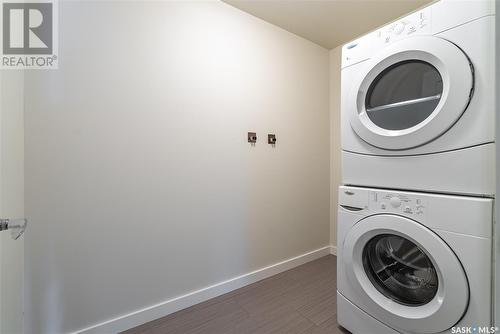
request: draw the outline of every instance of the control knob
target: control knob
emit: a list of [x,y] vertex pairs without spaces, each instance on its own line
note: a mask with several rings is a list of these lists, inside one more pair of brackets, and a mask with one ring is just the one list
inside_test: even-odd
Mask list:
[[394,196],[395,197],[390,198],[390,203],[393,208],[397,208],[401,205],[401,201],[398,197]]
[[402,33],[404,31],[406,23],[404,22],[399,22],[399,24],[398,22],[394,28],[394,33],[398,35]]

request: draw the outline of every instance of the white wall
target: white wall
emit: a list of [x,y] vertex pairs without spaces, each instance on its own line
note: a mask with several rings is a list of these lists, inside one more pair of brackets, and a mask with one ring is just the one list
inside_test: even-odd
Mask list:
[[[27,333],[57,333],[77,330],[324,246],[329,245],[329,54],[327,50],[219,2],[85,2],[60,2],[59,41],[59,70],[29,72],[26,85],[26,213],[31,222],[27,240],[28,271],[27,292]],[[258,131],[259,143],[253,148],[245,141],[248,130]],[[276,149],[266,143],[267,133],[277,133]]]
[[338,198],[338,188],[341,183],[341,159],[340,124],[340,109],[341,87],[341,57],[342,45],[330,51],[330,125],[331,129],[330,136],[330,241],[335,250],[337,246],[337,220]]

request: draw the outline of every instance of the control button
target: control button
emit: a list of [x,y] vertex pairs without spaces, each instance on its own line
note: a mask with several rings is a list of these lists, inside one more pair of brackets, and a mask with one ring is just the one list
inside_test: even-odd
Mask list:
[[404,209],[404,213],[407,213],[412,214],[413,212],[410,206],[406,206]]
[[386,204],[384,203],[383,202],[380,206],[380,208],[385,210],[386,208]]
[[411,34],[415,32],[416,31],[416,27],[414,25],[410,25],[408,28],[408,30],[407,34]]
[[390,36],[386,36],[385,39],[385,43],[389,43],[390,41]]
[[392,207],[397,208],[401,205],[401,201],[397,196],[396,198],[395,196],[390,199],[390,203]]
[[400,34],[404,31],[405,27],[405,23],[403,22],[401,22],[397,24],[396,25],[394,29],[395,34],[399,35]]

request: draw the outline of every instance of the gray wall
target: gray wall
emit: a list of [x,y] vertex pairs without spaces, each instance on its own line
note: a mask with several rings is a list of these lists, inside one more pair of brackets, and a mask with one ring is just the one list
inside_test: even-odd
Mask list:
[[[495,18],[496,39],[497,43],[496,44],[496,82],[495,82],[497,94],[496,95],[496,116],[497,114],[496,123],[496,166],[497,170],[496,181],[496,198],[500,193],[500,179],[498,172],[500,165],[500,145],[498,145],[498,137],[500,133],[500,117],[498,117],[500,110],[500,41],[499,43],[500,35],[500,16],[497,12]],[[495,306],[494,304],[495,325],[500,327],[500,265],[498,262],[500,259],[500,231],[499,227],[500,219],[500,206],[495,202],[495,213],[494,242],[495,252],[494,250],[495,262],[495,278],[494,282],[495,294]],[[500,9],[500,0],[496,0],[496,10]]]
[[[77,330],[164,301],[168,299],[307,252],[329,244],[329,54],[327,50],[220,2],[87,2],[60,2],[59,43],[60,69],[52,71],[32,71],[27,74],[25,107],[26,191],[26,214],[32,223],[26,237],[27,266],[26,281],[27,333],[57,333]],[[245,141],[248,130],[258,131],[259,143],[253,148]],[[278,143],[274,149],[264,141],[269,132],[277,134]]]
[[[0,217],[12,219],[24,217],[24,120],[23,115],[24,89],[24,71],[0,71]],[[5,231],[0,234],[0,333],[22,333],[23,327],[23,320],[22,315],[23,305],[24,243],[23,236],[17,240],[12,239],[9,231]]]

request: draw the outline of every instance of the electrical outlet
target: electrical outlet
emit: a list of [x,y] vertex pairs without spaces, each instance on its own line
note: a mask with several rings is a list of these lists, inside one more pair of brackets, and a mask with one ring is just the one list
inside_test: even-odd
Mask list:
[[255,132],[248,132],[248,142],[251,143],[256,143],[257,139],[257,136]]

